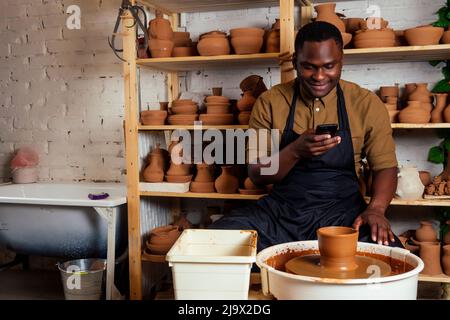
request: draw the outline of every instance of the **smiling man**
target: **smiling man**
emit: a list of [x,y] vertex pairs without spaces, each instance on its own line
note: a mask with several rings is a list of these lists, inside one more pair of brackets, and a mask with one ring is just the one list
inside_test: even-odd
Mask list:
[[[258,250],[280,243],[295,241],[316,239],[316,229],[329,225],[352,226],[359,230],[359,241],[374,242],[386,245],[401,246],[400,241],[393,234],[385,214],[396,189],[397,181],[397,162],[388,113],[382,102],[375,94],[352,83],[340,79],[343,59],[343,44],[341,34],[335,26],[325,22],[313,22],[301,28],[296,36],[293,63],[297,73],[297,80],[281,84],[262,94],[254,105],[249,125],[253,129],[277,129],[281,130],[280,152],[270,156],[270,161],[279,161],[279,171],[273,175],[261,175],[261,169],[269,164],[250,164],[248,170],[250,179],[257,185],[274,184],[272,192],[254,204],[237,210],[214,223],[210,228],[245,229],[258,230]],[[374,174],[371,202],[367,205],[359,190],[357,172],[363,158],[366,158]],[[337,135],[315,134],[314,128],[322,124],[338,124]]]

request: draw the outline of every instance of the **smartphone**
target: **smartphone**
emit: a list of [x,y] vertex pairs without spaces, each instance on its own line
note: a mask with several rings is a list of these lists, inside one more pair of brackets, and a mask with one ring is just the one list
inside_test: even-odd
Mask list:
[[318,135],[328,134],[332,137],[336,136],[338,125],[336,124],[321,124],[323,125],[318,125],[316,128],[315,134]]

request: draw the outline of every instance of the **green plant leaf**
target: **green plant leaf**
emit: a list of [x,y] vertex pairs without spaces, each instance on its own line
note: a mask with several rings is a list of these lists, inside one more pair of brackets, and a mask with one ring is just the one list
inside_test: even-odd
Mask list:
[[442,74],[444,75],[444,79],[450,81],[450,70],[448,66],[448,64],[443,68],[442,69]]
[[434,147],[432,147],[429,151],[428,157],[428,161],[439,164],[444,162],[444,152],[443,148],[436,146]]
[[433,61],[429,61],[429,64],[434,67],[435,67],[440,63],[445,61],[443,60],[431,60]]
[[446,149],[444,150],[450,151],[450,137],[449,137],[445,138],[445,139],[443,143],[443,147]]
[[432,90],[433,93],[446,93],[450,91],[450,85],[446,79],[442,79],[444,80],[441,80],[436,84]]

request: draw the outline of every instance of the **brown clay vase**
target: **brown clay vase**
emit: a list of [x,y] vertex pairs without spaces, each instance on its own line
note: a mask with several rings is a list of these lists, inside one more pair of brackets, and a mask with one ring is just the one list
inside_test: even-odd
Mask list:
[[418,83],[416,84],[416,88],[409,96],[409,100],[414,101],[419,101],[427,103],[431,103],[431,94],[427,87],[428,83]]
[[270,31],[267,37],[266,44],[266,52],[269,53],[273,53],[280,52],[280,31],[279,29],[277,30],[274,29]]
[[244,188],[249,190],[258,189],[260,188],[255,184],[253,182],[249,177],[247,177],[244,182]]
[[211,173],[211,171],[209,167],[210,166],[205,163],[201,163],[203,164],[197,164],[197,174],[194,180],[196,182],[214,182],[214,178]]
[[166,19],[163,18],[163,13],[159,11],[156,11],[155,15],[156,17],[149,22],[148,34],[150,38],[164,40],[172,40],[173,38],[173,32],[170,21]]
[[421,226],[420,228],[416,230],[415,239],[420,242],[433,242],[437,241],[437,237],[436,232],[433,227],[431,222],[427,221],[422,221],[420,222]]
[[177,240],[181,233],[178,227],[178,226],[171,225],[167,225],[167,226],[158,227],[154,229],[151,230],[150,237],[150,244],[158,244],[162,245],[165,244],[170,244],[172,245]]
[[407,101],[412,99],[409,99],[409,95],[416,89],[416,83],[406,83],[405,86],[401,99],[402,103],[403,102],[405,106],[407,102]]
[[433,95],[435,99],[435,106],[431,113],[431,122],[434,123],[443,123],[444,121],[444,117],[443,112],[445,108],[447,105],[447,100],[448,94],[446,93],[442,93],[440,94],[433,94]]
[[214,37],[210,38],[203,38],[199,41],[197,45],[197,49],[200,55],[203,56],[227,55],[230,53],[230,47],[228,39],[224,37]]
[[143,173],[143,177],[144,181],[153,183],[156,182],[162,182],[164,178],[164,169],[163,171],[164,166],[163,162],[160,160],[162,159],[160,155],[156,153],[151,153],[150,156],[149,164],[145,169]]
[[419,256],[423,260],[424,264],[424,268],[421,273],[422,274],[433,276],[434,275],[442,274],[443,272],[440,261],[440,244],[420,243]]
[[336,4],[334,3],[328,3],[324,4],[316,5],[314,8],[317,13],[317,16],[316,21],[324,21],[332,24],[336,26],[340,31],[341,32],[345,32],[345,23],[337,16],[335,12]]
[[399,115],[398,113],[398,118],[401,123],[427,123],[430,121],[431,117],[431,113],[426,109],[422,107],[422,103],[419,101],[408,101],[408,103],[407,107],[400,111]]
[[318,243],[320,254],[320,265],[330,270],[343,271],[347,271],[354,270],[358,267],[356,263],[355,258],[357,247],[358,231],[348,227],[332,226],[318,229],[317,231]]
[[189,164],[176,164],[172,162],[171,163],[169,170],[167,171],[167,175],[170,176],[188,176],[190,173],[190,169],[191,165]]
[[450,276],[450,245],[446,245],[444,246],[443,247],[442,266],[443,270],[446,275]]
[[232,175],[232,166],[222,166],[222,173],[215,181],[214,185],[218,193],[227,194],[237,193],[239,185],[239,179]]
[[450,245],[450,220],[448,220],[446,221],[447,227],[447,233],[444,235],[443,240],[444,244],[448,245],[449,243]]
[[241,111],[250,111],[254,104],[256,100],[253,96],[251,91],[244,91],[242,98],[237,102],[237,108]]

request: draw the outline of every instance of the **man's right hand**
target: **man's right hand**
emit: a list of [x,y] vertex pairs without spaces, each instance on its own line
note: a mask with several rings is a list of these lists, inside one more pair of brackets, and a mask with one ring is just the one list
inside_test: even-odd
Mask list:
[[341,142],[341,137],[338,136],[332,137],[328,134],[319,135],[315,135],[313,128],[306,131],[298,138],[292,143],[293,151],[299,158],[310,158],[321,155],[334,147]]

